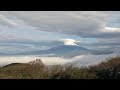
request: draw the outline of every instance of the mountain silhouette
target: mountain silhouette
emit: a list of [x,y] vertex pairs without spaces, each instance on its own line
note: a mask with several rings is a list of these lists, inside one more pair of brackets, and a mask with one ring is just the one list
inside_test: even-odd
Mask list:
[[86,54],[100,55],[103,54],[110,54],[114,52],[112,51],[110,51],[106,50],[108,51],[104,50],[100,51],[96,50],[92,50],[82,47],[74,45],[58,45],[60,46],[53,47],[47,50],[42,50],[29,52],[23,53],[21,54],[34,55],[47,56],[51,57],[49,56],[62,57],[66,57],[71,58],[75,56]]

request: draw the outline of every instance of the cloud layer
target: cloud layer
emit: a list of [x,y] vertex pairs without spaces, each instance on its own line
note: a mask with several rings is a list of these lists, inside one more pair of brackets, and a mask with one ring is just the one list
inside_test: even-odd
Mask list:
[[44,64],[47,65],[63,65],[69,63],[79,67],[83,66],[87,66],[93,64],[91,65],[99,63],[104,60],[106,60],[106,58],[117,56],[114,54],[110,54],[112,55],[97,55],[99,56],[91,55],[83,55],[77,56],[71,59],[67,59],[58,57],[44,57],[30,56],[20,56],[14,57],[16,56],[12,57],[0,57],[1,61],[0,59],[0,66],[2,66],[12,63],[26,63],[37,59],[41,59]]
[[[36,28],[34,30],[51,32],[55,32],[65,34],[72,35],[76,35],[83,38],[96,38],[98,42],[93,43],[89,43],[95,47],[96,44],[98,47],[118,47],[120,44],[120,26],[119,28],[120,22],[119,23],[120,17],[120,12],[118,11],[1,11],[0,14],[0,24],[11,28],[17,29],[17,27],[22,27],[26,25]],[[30,28],[25,28],[28,29]],[[21,28],[20,30],[22,30]],[[56,38],[55,36],[54,38]],[[48,37],[47,39],[49,39]],[[23,34],[22,35],[23,37]]]
[[[104,12],[98,11],[11,11],[9,12],[1,12],[1,18],[2,22],[0,23],[5,23],[12,26],[18,25],[19,22],[18,21],[23,21],[25,23],[37,28],[39,30],[47,31],[52,32],[57,32],[69,34],[82,36],[83,37],[90,37],[101,38],[110,37],[112,32],[114,37],[115,36],[117,35],[118,37],[118,32],[120,32],[120,29],[118,28],[107,27],[109,21],[111,20],[111,22],[113,21],[111,17],[113,16],[113,14],[117,15],[120,13],[116,12],[112,12],[108,11]],[[10,16],[15,17],[19,20],[16,22],[15,20],[8,19],[7,17]]]

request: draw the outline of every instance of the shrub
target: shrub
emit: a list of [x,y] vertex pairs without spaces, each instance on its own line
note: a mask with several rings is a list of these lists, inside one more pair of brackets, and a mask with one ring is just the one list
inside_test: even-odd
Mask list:
[[93,72],[91,73],[96,73],[97,77],[101,79],[120,79],[120,57],[118,56],[117,56],[113,58],[107,58],[106,61],[100,63],[96,65],[92,66],[89,67],[89,71]]
[[111,58],[107,58],[106,61],[100,63],[96,65],[91,65],[87,67],[80,67],[82,68],[75,67],[74,68],[72,64],[61,65],[57,65],[47,66],[42,63],[41,59],[37,59],[28,63],[21,64],[17,63],[11,64],[0,68],[0,79],[120,79],[120,58],[118,55],[117,57]]

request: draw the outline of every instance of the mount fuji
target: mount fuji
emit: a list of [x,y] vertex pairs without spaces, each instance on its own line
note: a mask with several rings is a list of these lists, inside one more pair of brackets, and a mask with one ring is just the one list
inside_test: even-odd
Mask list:
[[[39,50],[23,52],[14,54],[15,55],[35,55],[49,57],[59,57],[70,58],[81,55],[89,55],[87,54],[96,55],[106,54],[110,54],[114,53],[114,51],[108,50],[100,50],[102,51],[97,50],[93,50],[82,47],[81,47],[75,43],[79,41],[76,41],[72,39],[65,39],[60,41],[64,42],[64,44],[61,44],[57,46],[50,48],[46,50]],[[7,55],[14,55],[12,53],[10,54],[4,54]],[[3,53],[2,55],[4,55]]]
[[43,50],[35,51],[25,53],[23,54],[32,55],[46,56],[53,57],[65,57],[70,58],[80,55],[84,55],[88,54],[97,55],[105,54],[109,54],[113,53],[113,51],[107,50],[97,51],[99,50],[93,50],[82,47],[81,47],[74,42],[78,42],[77,41],[69,39],[64,39],[66,40],[61,40],[65,43],[64,44],[54,47],[51,48],[47,50]]

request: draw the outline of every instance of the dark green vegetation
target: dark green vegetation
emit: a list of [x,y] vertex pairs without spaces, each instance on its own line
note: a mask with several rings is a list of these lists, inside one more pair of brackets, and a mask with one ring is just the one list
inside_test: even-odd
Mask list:
[[87,67],[82,67],[80,68],[72,66],[74,65],[69,65],[67,64],[63,66],[59,65],[47,66],[42,63],[40,59],[35,59],[37,60],[27,63],[16,63],[10,64],[0,68],[0,79],[120,79],[120,56],[115,56],[117,57],[111,58],[105,59],[107,60],[96,65],[92,65]]

